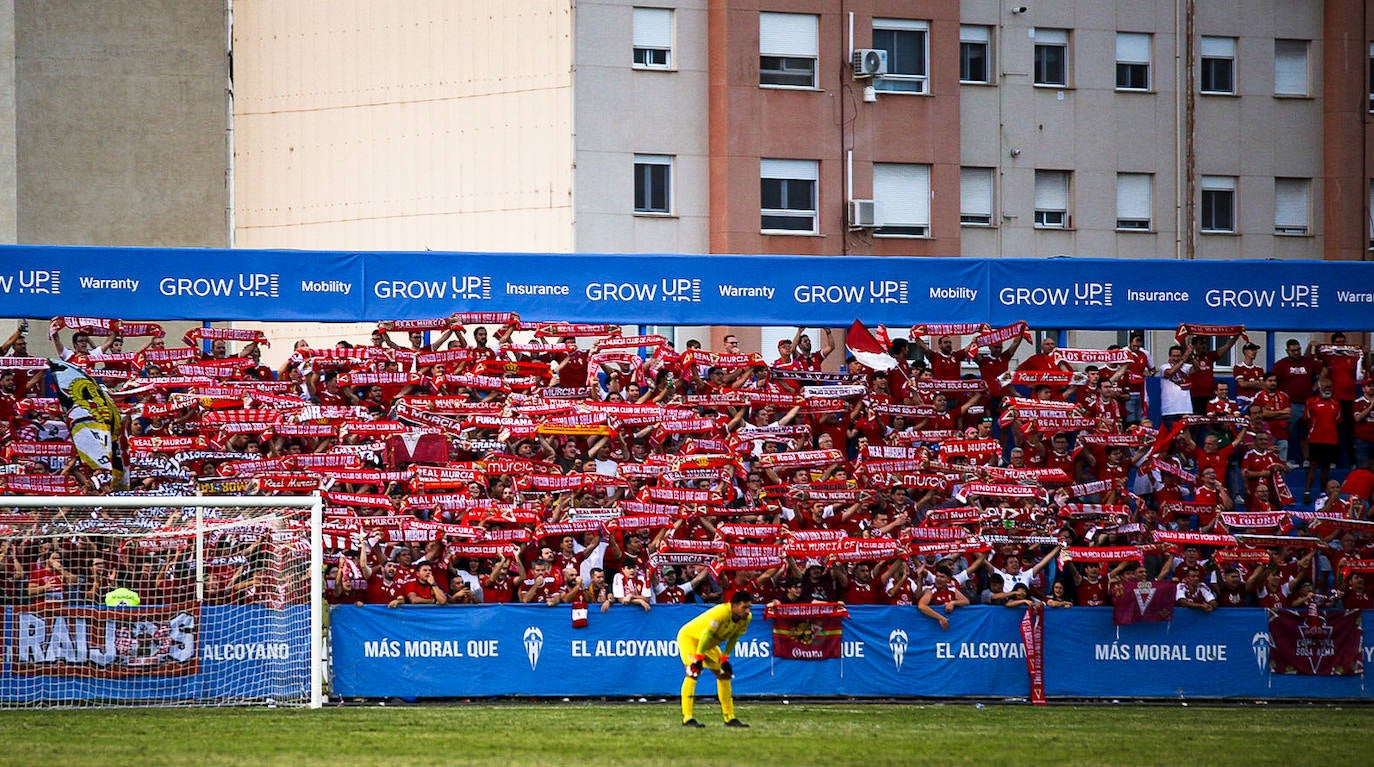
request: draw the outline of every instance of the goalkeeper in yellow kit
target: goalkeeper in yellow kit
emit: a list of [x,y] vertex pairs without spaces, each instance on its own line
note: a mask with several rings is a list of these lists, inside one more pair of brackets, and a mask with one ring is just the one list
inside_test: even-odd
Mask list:
[[737,642],[746,632],[751,619],[752,595],[742,590],[736,593],[728,604],[714,606],[687,623],[678,631],[677,640],[681,657],[686,667],[686,673],[681,690],[683,726],[696,728],[705,727],[693,717],[694,697],[698,678],[704,668],[711,670],[717,678],[717,688],[726,727],[748,727],[735,717],[732,689],[733,670],[729,658]]

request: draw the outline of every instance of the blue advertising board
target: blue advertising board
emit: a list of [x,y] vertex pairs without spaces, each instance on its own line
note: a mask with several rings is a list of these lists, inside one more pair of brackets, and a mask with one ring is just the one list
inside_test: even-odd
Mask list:
[[[331,613],[333,692],[360,697],[573,696],[675,695],[683,674],[675,640],[677,629],[704,607],[659,605],[646,614],[638,608],[614,608],[607,613],[592,612],[587,628],[572,628],[569,609],[511,605],[488,605],[462,608],[337,606]],[[1029,678],[1020,628],[1021,610],[979,606],[957,609],[947,632],[911,607],[853,607],[844,623],[842,658],[818,662],[772,658],[770,626],[755,609],[755,619],[735,651],[736,695],[888,697],[991,696],[1025,698],[1029,692]],[[1336,698],[1369,698],[1363,679],[1272,675],[1267,671],[1267,618],[1263,609],[1232,609],[1203,614],[1180,610],[1172,623],[1115,627],[1108,608],[1077,608],[1045,612],[1045,687],[1051,697]],[[1366,664],[1374,654],[1374,645],[1366,635],[1364,649]],[[713,683],[703,679],[699,692],[710,696]]]
[[857,319],[902,331],[914,323],[985,322],[998,326],[1024,319],[1035,328],[1168,328],[1180,322],[1239,324],[1270,330],[1365,329],[1374,300],[1374,263],[1309,261],[1196,261],[1075,258],[1019,259],[832,257],[749,255],[351,252],[130,248],[0,245],[0,304],[6,317],[78,315],[136,320],[367,321],[439,317],[455,312],[514,312],[529,320],[695,325],[699,324],[845,326]]
[[175,607],[79,607],[48,609],[3,608],[3,659],[0,663],[0,702],[117,701],[148,702],[260,700],[299,701],[309,700],[309,610],[302,605],[278,609],[256,606]]
[[[657,605],[648,614],[636,607],[592,613],[587,628],[573,629],[569,609],[538,606],[486,605],[457,608],[336,607],[331,614],[333,692],[340,695],[371,697],[404,696],[437,697],[515,695],[566,696],[670,695],[679,692],[684,669],[676,645],[677,629],[705,608],[695,605]],[[977,609],[957,612],[948,632],[911,608],[852,608],[853,617],[844,621],[842,658],[818,661],[773,658],[771,625],[761,618],[761,607],[734,653],[735,690],[744,695],[942,696],[949,695],[1026,696],[1029,686],[1017,610]],[[711,695],[713,683],[704,678],[698,690]]]

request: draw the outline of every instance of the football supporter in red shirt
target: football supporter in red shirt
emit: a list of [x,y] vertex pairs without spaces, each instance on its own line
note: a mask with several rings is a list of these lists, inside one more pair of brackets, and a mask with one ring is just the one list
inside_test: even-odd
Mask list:
[[777,347],[779,357],[770,363],[771,367],[779,369],[790,370],[794,369],[793,350],[793,341],[786,339],[778,340]]
[[1250,502],[1257,485],[1264,484],[1271,498],[1277,494],[1273,482],[1274,474],[1286,469],[1286,465],[1273,447],[1269,435],[1262,433],[1256,435],[1253,446],[1242,459],[1241,467],[1246,489],[1246,507],[1248,511],[1254,511]]
[[927,345],[922,337],[913,337],[914,344],[925,354],[927,367],[932,371],[933,377],[938,380],[958,380],[961,376],[961,363],[969,358],[968,350],[962,348],[955,350],[954,345],[954,339],[950,336],[942,336],[938,339],[937,347],[933,349]]
[[1295,406],[1288,395],[1279,388],[1279,376],[1271,372],[1263,380],[1264,389],[1254,397],[1251,412],[1258,411],[1269,433],[1275,441],[1281,455],[1286,461],[1291,454],[1289,446],[1291,415]]
[[1331,467],[1339,458],[1339,427],[1342,415],[1342,405],[1334,398],[1331,382],[1323,380],[1319,385],[1319,395],[1307,400],[1303,416],[1308,425],[1309,452],[1311,467],[1307,475],[1304,497],[1304,503],[1312,503],[1312,490],[1316,476],[1320,474],[1320,486],[1324,487],[1329,477]]
[[677,567],[666,567],[659,571],[657,581],[653,587],[653,602],[660,604],[682,604],[687,602],[689,597],[695,589],[708,575],[709,571],[703,568],[694,578],[688,581],[682,582]]
[[1242,348],[1243,361],[1233,364],[1232,372],[1237,384],[1237,396],[1250,398],[1263,389],[1263,383],[1264,369],[1256,364],[1257,355],[1260,348],[1257,344],[1247,343]]
[[1232,336],[1221,346],[1214,350],[1208,349],[1209,344],[1207,338],[1199,336],[1193,336],[1190,341],[1193,349],[1192,364],[1192,371],[1189,376],[1191,394],[1194,414],[1206,414],[1207,404],[1215,389],[1214,372],[1217,361],[1228,353],[1240,336]]
[[398,576],[398,564],[393,561],[386,561],[377,572],[372,570],[367,561],[367,554],[365,550],[359,554],[359,563],[367,583],[363,601],[367,604],[384,604],[390,607],[397,607],[405,602],[405,583]]
[[1189,567],[1185,571],[1183,580],[1176,586],[1176,605],[1210,612],[1216,608],[1217,602],[1216,598],[1208,587],[1201,580],[1201,573],[1199,567]]
[[899,606],[908,606],[916,604],[922,586],[908,575],[908,567],[904,560],[899,560],[894,568],[890,569],[884,584],[884,604]]
[[1352,405],[1354,466],[1358,468],[1367,464],[1374,455],[1374,379],[1367,379],[1361,383],[1361,395]]
[[1001,413],[1000,400],[1010,392],[1001,382],[1000,377],[1009,370],[1011,361],[1022,342],[1023,336],[1017,336],[1008,350],[1001,342],[989,345],[986,353],[978,353],[973,359],[979,370],[979,377],[987,384],[988,414],[995,417]]
[[866,562],[858,562],[848,572],[843,568],[836,568],[841,594],[840,600],[847,605],[864,604],[883,604],[883,594],[880,581],[885,581],[889,574],[885,573],[878,579],[873,578],[873,564]]
[[1222,446],[1219,437],[1215,434],[1208,434],[1204,439],[1203,444],[1200,448],[1185,431],[1180,434],[1184,441],[1187,454],[1194,460],[1199,475],[1207,468],[1213,468],[1217,478],[1226,483],[1231,459],[1235,450],[1234,443]]
[[1331,344],[1318,346],[1316,356],[1323,366],[1319,374],[1319,382],[1324,380],[1331,382],[1334,399],[1340,404],[1342,419],[1338,429],[1342,465],[1351,458],[1353,415],[1353,405],[1361,390],[1357,378],[1365,351],[1362,347],[1347,346],[1345,333],[1339,332],[1331,334]]
[[816,372],[821,371],[824,360],[828,358],[835,348],[833,337],[833,331],[829,328],[821,328],[824,338],[820,352],[813,351],[811,337],[805,333],[806,327],[798,327],[797,332],[793,339],[793,362],[795,369]]
[[1374,602],[1366,586],[1366,578],[1363,572],[1352,572],[1344,585],[1340,590],[1341,606],[1346,609],[1358,609],[1365,610],[1374,609]]
[[1144,382],[1146,378],[1157,373],[1148,354],[1144,349],[1144,336],[1139,334],[1131,334],[1127,349],[1131,356],[1131,361],[1127,363],[1128,373],[1123,382],[1129,394],[1125,409],[1125,420],[1127,425],[1137,425],[1145,418],[1144,397]]
[[1228,383],[1224,381],[1215,382],[1214,388],[1215,396],[1208,401],[1205,410],[1206,415],[1223,416],[1234,416],[1239,415],[1240,411],[1239,403],[1230,397],[1230,388]]
[[428,562],[423,562],[417,566],[414,579],[407,584],[404,593],[407,604],[429,604],[442,605],[447,603],[448,599],[446,591],[435,581],[434,566]]
[[1217,583],[1215,589],[1216,603],[1218,607],[1246,607],[1249,599],[1249,592],[1239,570],[1234,567],[1228,567],[1219,583]]
[[545,602],[552,604],[558,600],[562,590],[562,581],[561,574],[551,569],[551,563],[544,559],[536,559],[533,563],[529,576],[520,584],[519,593],[519,602],[526,603]]
[[45,552],[41,560],[36,563],[28,584],[28,593],[33,600],[34,605],[40,607],[60,607],[67,603],[67,587],[76,585],[78,577],[63,566],[61,553],[54,549]]
[[1374,459],[1355,469],[1348,474],[1342,484],[1342,493],[1363,500],[1366,504],[1370,504],[1374,498]]
[[[1068,363],[1058,360],[1055,354],[1057,343],[1054,338],[1047,335],[1041,342],[1039,352],[1028,357],[1017,366],[1017,370],[1032,371],[1052,371],[1073,372],[1073,368]],[[1053,399],[1061,399],[1065,386],[1049,386]]]
[[[1286,356],[1273,365],[1270,372],[1277,377],[1278,389],[1287,395],[1292,405],[1288,419],[1289,430],[1283,438],[1289,440],[1289,449],[1283,457],[1291,463],[1301,460],[1305,465],[1308,460],[1306,433],[1301,431],[1303,410],[1306,402],[1314,393],[1314,381],[1322,366],[1320,362],[1312,356],[1312,343],[1305,354],[1299,341],[1289,338],[1286,343]],[[1297,442],[1298,450],[1294,450],[1293,442]]]
[[923,590],[918,600],[917,606],[922,613],[938,622],[942,629],[948,630],[950,625],[947,617],[955,608],[968,605],[968,598],[952,583],[952,575],[947,566],[937,567],[934,573],[934,585]]
[[1078,606],[1105,606],[1110,604],[1110,593],[1107,580],[1102,577],[1101,564],[1095,561],[1085,562],[1080,565],[1070,560],[1065,565],[1075,584],[1075,601]]

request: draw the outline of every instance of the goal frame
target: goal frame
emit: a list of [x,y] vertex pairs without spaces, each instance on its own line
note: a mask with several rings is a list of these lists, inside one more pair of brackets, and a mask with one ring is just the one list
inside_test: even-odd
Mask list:
[[[323,584],[323,497],[316,493],[306,496],[47,496],[18,496],[0,495],[0,508],[21,509],[66,508],[142,508],[171,506],[195,509],[195,537],[197,550],[203,550],[205,529],[204,510],[210,508],[284,509],[308,509],[310,517],[310,566],[308,607],[309,611],[309,708],[322,708],[324,671],[323,658]],[[204,578],[204,557],[197,557],[196,592],[198,601],[203,598]]]

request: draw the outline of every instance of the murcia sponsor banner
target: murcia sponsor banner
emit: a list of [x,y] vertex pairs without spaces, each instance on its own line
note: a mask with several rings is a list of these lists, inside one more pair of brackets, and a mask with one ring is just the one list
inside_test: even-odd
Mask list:
[[200,617],[198,606],[188,605],[184,607],[130,608],[65,608],[15,612],[6,641],[6,655],[15,674],[69,677],[113,678],[136,676],[179,676],[196,674],[198,670]]
[[1299,612],[1290,610],[1270,609],[1269,614],[1269,632],[1272,644],[1269,657],[1270,670],[1281,674],[1362,676],[1364,667],[1361,649],[1363,636],[1361,616],[1358,610],[1310,610]]

